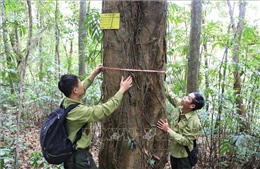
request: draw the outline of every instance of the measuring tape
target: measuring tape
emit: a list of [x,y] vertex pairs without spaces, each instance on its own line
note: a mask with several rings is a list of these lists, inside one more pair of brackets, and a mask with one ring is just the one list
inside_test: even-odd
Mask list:
[[134,69],[120,68],[107,67],[103,67],[103,69],[112,70],[120,70],[124,71],[139,72],[145,72],[160,73],[165,73],[165,71],[157,70],[148,70],[138,69]]

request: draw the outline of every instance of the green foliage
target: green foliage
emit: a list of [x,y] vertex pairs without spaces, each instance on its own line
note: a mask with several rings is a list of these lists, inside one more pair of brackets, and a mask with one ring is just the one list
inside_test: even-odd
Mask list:
[[187,32],[190,25],[189,26],[190,16],[190,11],[185,8],[187,7],[178,5],[178,3],[174,3],[170,2],[168,5],[168,11],[169,13],[167,21],[168,24],[167,29],[168,29],[167,34],[167,46],[168,48],[167,53],[167,57],[169,58],[180,59],[180,57],[189,55],[188,54],[188,43],[189,45],[188,37],[189,39],[188,34]]
[[32,166],[32,167],[36,169],[37,168],[43,167],[45,169],[64,169],[63,165],[49,165],[47,161],[46,161],[42,155],[42,153],[40,152],[36,152],[38,151],[34,152],[30,154],[30,158],[29,162]]
[[168,19],[169,23],[174,23],[172,24],[177,25],[182,22],[180,18],[181,17],[177,17],[174,15],[172,14],[176,14],[180,13],[181,9],[181,7],[174,3],[169,3],[168,6],[168,11],[171,15],[168,16]]
[[[185,75],[184,75],[186,71],[186,62],[184,61],[179,61],[181,62],[169,63],[167,66],[167,70],[166,83],[170,84],[172,88],[173,91],[178,95],[183,95],[184,91],[185,91],[186,85]],[[183,73],[178,73],[181,72]]]
[[86,24],[86,29],[88,33],[87,48],[88,53],[88,57],[86,57],[86,61],[88,64],[91,63],[101,63],[101,48],[102,32],[100,29],[99,25],[99,21],[100,15],[98,10],[96,9],[89,9],[91,10],[87,13]]
[[14,161],[13,157],[12,159],[11,149],[8,147],[1,147],[0,150],[0,169],[9,169],[13,168],[10,163]]
[[30,154],[30,164],[35,168],[37,168],[43,163],[44,159],[42,156],[41,152],[34,152]]
[[238,162],[242,160],[244,161],[248,161],[255,156],[259,158],[259,152],[256,150],[259,150],[259,143],[260,139],[251,135],[240,133],[242,134],[236,135],[234,135],[232,134],[222,140],[221,143],[220,151],[221,155],[228,155],[232,157],[232,159],[233,159]]

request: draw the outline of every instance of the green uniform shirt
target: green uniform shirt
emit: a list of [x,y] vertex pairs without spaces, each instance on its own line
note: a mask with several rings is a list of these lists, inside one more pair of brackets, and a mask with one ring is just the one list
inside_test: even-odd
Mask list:
[[[89,146],[91,143],[92,136],[90,128],[90,122],[95,122],[100,120],[108,116],[114,112],[118,107],[122,99],[123,95],[121,92],[117,92],[114,96],[109,99],[106,103],[99,105],[91,107],[89,107],[84,105],[80,102],[74,100],[67,97],[65,97],[64,105],[66,109],[69,105],[76,103],[81,103],[77,107],[71,110],[68,114],[66,118],[66,124],[67,130],[69,137],[69,139],[73,142],[75,139],[77,131],[85,124],[87,123],[87,127],[83,131],[81,139],[77,142],[77,146],[76,147],[77,149],[81,148],[85,148]],[[92,81],[88,78],[87,78],[82,82],[83,84],[84,90],[86,90],[92,83]]]
[[191,151],[193,148],[193,140],[195,140],[198,134],[201,129],[201,124],[197,114],[196,111],[194,111],[184,114],[182,114],[182,110],[181,99],[178,97],[173,93],[166,90],[166,96],[169,101],[176,109],[174,112],[174,116],[171,122],[171,126],[170,126],[173,131],[169,133],[170,141],[170,155],[176,158],[181,158],[188,157],[188,155],[186,151],[184,146],[188,146],[188,147]]

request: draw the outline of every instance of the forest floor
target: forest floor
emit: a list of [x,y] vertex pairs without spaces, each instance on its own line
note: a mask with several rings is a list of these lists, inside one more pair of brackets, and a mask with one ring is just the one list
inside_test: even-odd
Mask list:
[[[19,169],[63,169],[63,166],[51,165],[46,162],[42,156],[41,152],[40,141],[39,143],[40,133],[40,127],[34,126],[34,127],[19,129],[22,131],[19,136]],[[4,131],[0,133],[4,135],[4,139],[0,139],[0,157],[9,157],[12,160],[8,160],[4,165],[5,165],[4,169],[13,169],[14,167],[14,159],[12,159],[14,152],[14,148],[10,150],[9,154],[5,155],[3,155],[2,147],[8,147],[15,147],[15,143],[12,141],[16,138],[15,132],[5,131]],[[97,126],[97,128],[94,128],[93,133],[93,139],[92,144],[90,148],[90,152],[92,153],[94,161],[95,161],[98,166],[98,156],[100,148],[101,143],[100,138],[100,131]],[[170,164],[169,159],[166,164],[164,169],[170,169]],[[201,168],[196,165],[193,169],[203,169]],[[0,159],[0,169],[1,169],[1,158]],[[237,169],[241,167],[235,167]]]
[[[40,127],[32,127],[23,129],[19,136],[19,163],[20,165],[19,169],[53,169],[62,168],[64,167],[50,165],[45,161],[41,154],[41,149],[39,141],[40,135]],[[99,132],[98,134],[96,129],[92,139],[96,141],[91,143],[90,152],[92,153],[94,161],[95,161],[98,166],[98,155],[101,143],[100,141]],[[5,139],[3,140],[0,139],[0,147],[4,147],[8,144],[12,144],[12,147],[15,147],[15,143],[8,142],[8,139],[12,138],[13,141],[15,137],[16,137],[14,133],[10,133],[10,131],[6,131],[5,133],[4,131]],[[10,169],[14,168],[14,160],[10,160],[4,163],[7,169]],[[165,167],[165,169],[169,169],[169,163],[167,163]],[[13,152],[11,149],[10,155],[12,156]]]
[[[31,128],[26,128],[19,136],[19,140],[20,144],[19,149],[19,162],[20,166],[19,169],[44,169],[49,168],[47,169],[59,168],[63,168],[61,167],[56,165],[56,166],[48,164],[47,163],[44,159],[41,154],[41,150],[39,138],[40,138],[40,128],[38,127],[35,127]],[[96,139],[95,143],[92,143],[92,145],[90,151],[91,152],[96,163],[97,165],[98,163],[98,155],[100,144],[100,139]],[[6,168],[10,169],[13,168],[14,164],[13,160],[9,160],[11,161],[5,163],[5,166],[10,166]],[[6,139],[7,138],[15,138],[14,134],[9,132],[5,132]],[[6,146],[6,144],[10,144],[5,140],[3,143],[0,139],[0,147]]]

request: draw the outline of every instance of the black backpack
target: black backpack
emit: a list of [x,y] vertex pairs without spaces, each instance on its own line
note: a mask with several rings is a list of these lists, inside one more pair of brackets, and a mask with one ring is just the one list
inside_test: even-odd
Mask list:
[[45,158],[48,163],[53,164],[60,164],[68,160],[73,153],[73,150],[74,152],[76,146],[76,142],[81,138],[83,128],[85,128],[86,124],[82,126],[82,127],[77,133],[76,138],[73,143],[68,139],[68,135],[67,135],[65,122],[66,120],[67,113],[80,104],[73,104],[69,106],[65,109],[63,105],[64,100],[63,100],[60,106],[50,113],[47,118],[44,122],[41,128],[40,137],[40,143],[42,150],[43,157]]

